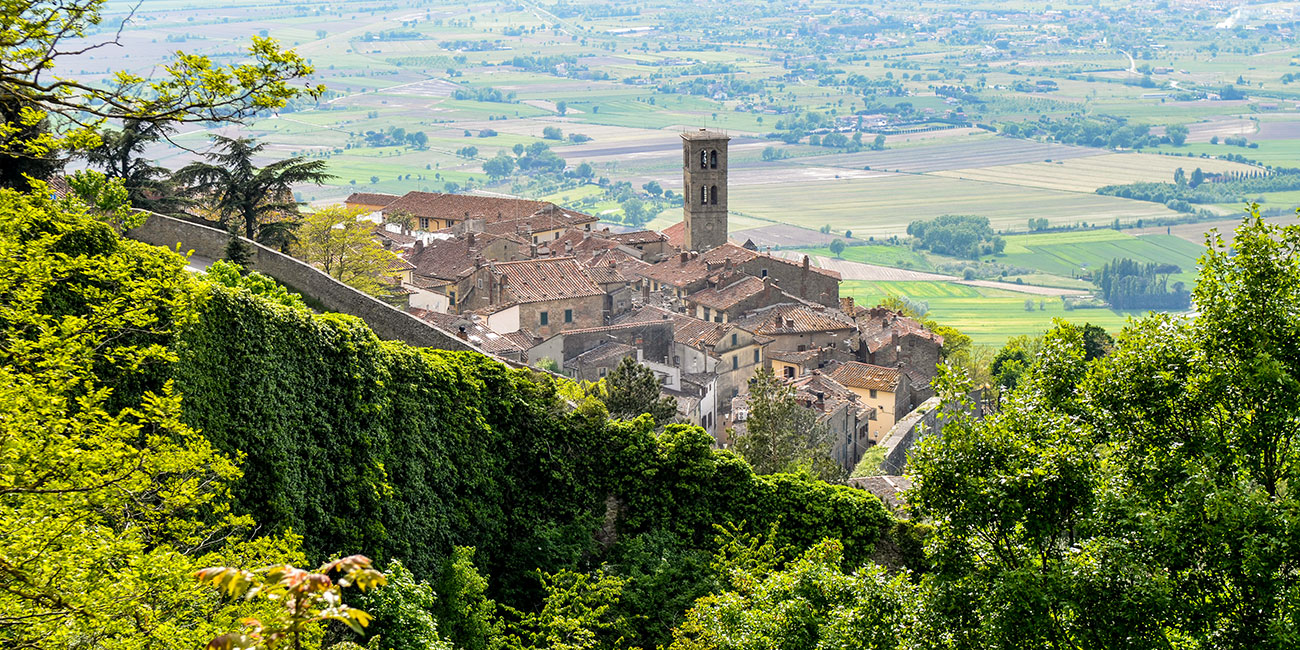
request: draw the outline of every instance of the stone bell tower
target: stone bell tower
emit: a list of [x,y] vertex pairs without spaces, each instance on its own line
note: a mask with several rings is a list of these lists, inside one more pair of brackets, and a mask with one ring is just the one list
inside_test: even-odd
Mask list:
[[717,247],[727,242],[728,228],[727,187],[727,144],[730,138],[723,133],[701,129],[682,133],[684,164],[684,246],[686,250],[703,252]]

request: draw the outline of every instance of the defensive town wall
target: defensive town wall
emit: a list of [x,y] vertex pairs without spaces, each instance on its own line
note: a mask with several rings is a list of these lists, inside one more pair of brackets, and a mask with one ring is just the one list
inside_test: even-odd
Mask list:
[[[359,317],[382,339],[403,341],[413,346],[441,349],[483,351],[453,334],[343,283],[299,260],[241,237],[251,252],[246,267],[270,276],[290,289],[317,303],[327,311],[344,313]],[[182,253],[192,250],[195,256],[214,260],[223,259],[231,235],[219,229],[155,213],[149,213],[144,224],[127,232],[125,236],[138,241],[175,250],[178,245]]]

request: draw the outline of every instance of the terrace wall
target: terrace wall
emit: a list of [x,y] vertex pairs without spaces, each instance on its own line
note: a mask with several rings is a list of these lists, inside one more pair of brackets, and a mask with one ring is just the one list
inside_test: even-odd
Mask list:
[[[413,346],[441,349],[483,351],[457,336],[338,281],[304,262],[241,237],[250,248],[251,255],[246,266],[270,276],[290,289],[316,301],[327,310],[356,316],[365,321],[379,338],[402,341]],[[215,260],[223,258],[231,235],[222,230],[155,213],[149,213],[145,224],[126,232],[128,238],[173,250],[192,250],[196,256]]]

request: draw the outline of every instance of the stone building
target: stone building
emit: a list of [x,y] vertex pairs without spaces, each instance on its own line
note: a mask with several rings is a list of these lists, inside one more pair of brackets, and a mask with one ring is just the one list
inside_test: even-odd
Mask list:
[[894,425],[898,419],[911,412],[914,405],[907,374],[898,368],[890,368],[857,362],[839,364],[829,375],[833,379],[856,394],[867,404],[875,408],[877,415],[870,429],[870,440],[877,443]]
[[683,145],[683,182],[685,237],[684,249],[690,251],[708,251],[726,243],[728,231],[727,186],[727,144],[730,138],[722,133],[701,128],[697,131],[689,131],[681,134]]
[[837,311],[798,303],[784,303],[756,310],[735,322],[738,326],[771,339],[770,350],[777,351],[799,352],[823,348],[835,348],[851,353],[856,350],[858,344],[856,324]]
[[522,261],[484,264],[475,271],[472,291],[461,304],[461,310],[474,310],[485,316],[489,327],[499,333],[506,334],[525,328],[544,338],[562,331],[603,325],[605,294],[574,259],[569,257],[557,257]]

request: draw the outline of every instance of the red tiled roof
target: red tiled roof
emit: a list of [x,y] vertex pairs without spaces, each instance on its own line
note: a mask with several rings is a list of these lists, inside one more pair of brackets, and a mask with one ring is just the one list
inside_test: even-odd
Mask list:
[[831,377],[845,386],[893,392],[897,390],[901,372],[898,368],[890,368],[857,362],[848,362],[840,365],[831,373]]
[[648,306],[632,313],[620,320],[620,324],[651,322],[671,319],[674,324],[674,341],[681,344],[696,348],[714,344],[723,337],[725,329],[723,325],[709,322],[686,315],[668,311],[657,307]]
[[895,334],[901,339],[909,335],[932,341],[941,346],[944,338],[927,329],[917,320],[882,307],[877,307],[868,311],[869,318],[859,321],[859,328],[863,342],[869,352],[876,352],[890,342]]
[[497,333],[466,315],[447,314],[431,311],[412,308],[411,312],[422,319],[435,324],[454,334],[458,333],[461,327],[465,328],[466,340],[478,346],[488,353],[506,356],[522,353],[526,348],[508,336]]
[[668,237],[661,233],[649,230],[638,231],[623,233],[616,233],[607,235],[608,238],[619,243],[627,245],[631,245],[651,243],[667,241]]
[[784,334],[836,331],[843,329],[854,329],[854,325],[836,316],[833,312],[813,308],[802,304],[786,303],[758,310],[737,321],[737,325],[755,333],[770,336]]
[[729,242],[716,248],[693,256],[689,255],[687,261],[682,261],[681,254],[672,256],[644,270],[641,274],[662,284],[678,287],[683,287],[702,280],[712,274],[725,268],[728,258],[735,265],[754,259],[757,254]]
[[475,233],[475,246],[470,246],[469,236],[459,236],[446,239],[432,239],[421,248],[411,253],[408,258],[416,267],[415,273],[419,276],[450,281],[454,281],[473,271],[477,252],[487,245],[495,237],[482,233]]
[[504,219],[515,219],[529,216],[553,204],[541,201],[462,194],[452,194],[411,191],[385,206],[384,213],[404,213],[417,217],[462,220],[469,218],[483,218],[493,221]]
[[708,308],[722,310],[730,309],[741,302],[762,292],[765,287],[764,281],[756,277],[748,275],[743,275],[738,279],[734,279],[724,286],[707,288],[690,295],[684,300],[689,303],[696,303]]
[[667,239],[669,246],[680,249],[684,246],[685,226],[684,220],[666,228],[661,232]]
[[397,195],[381,193],[353,193],[345,199],[345,204],[375,205],[384,206],[388,206],[402,197]]
[[540,302],[605,294],[592,280],[573,257],[560,257],[499,263],[494,264],[495,271],[505,277],[507,289],[517,303]]

